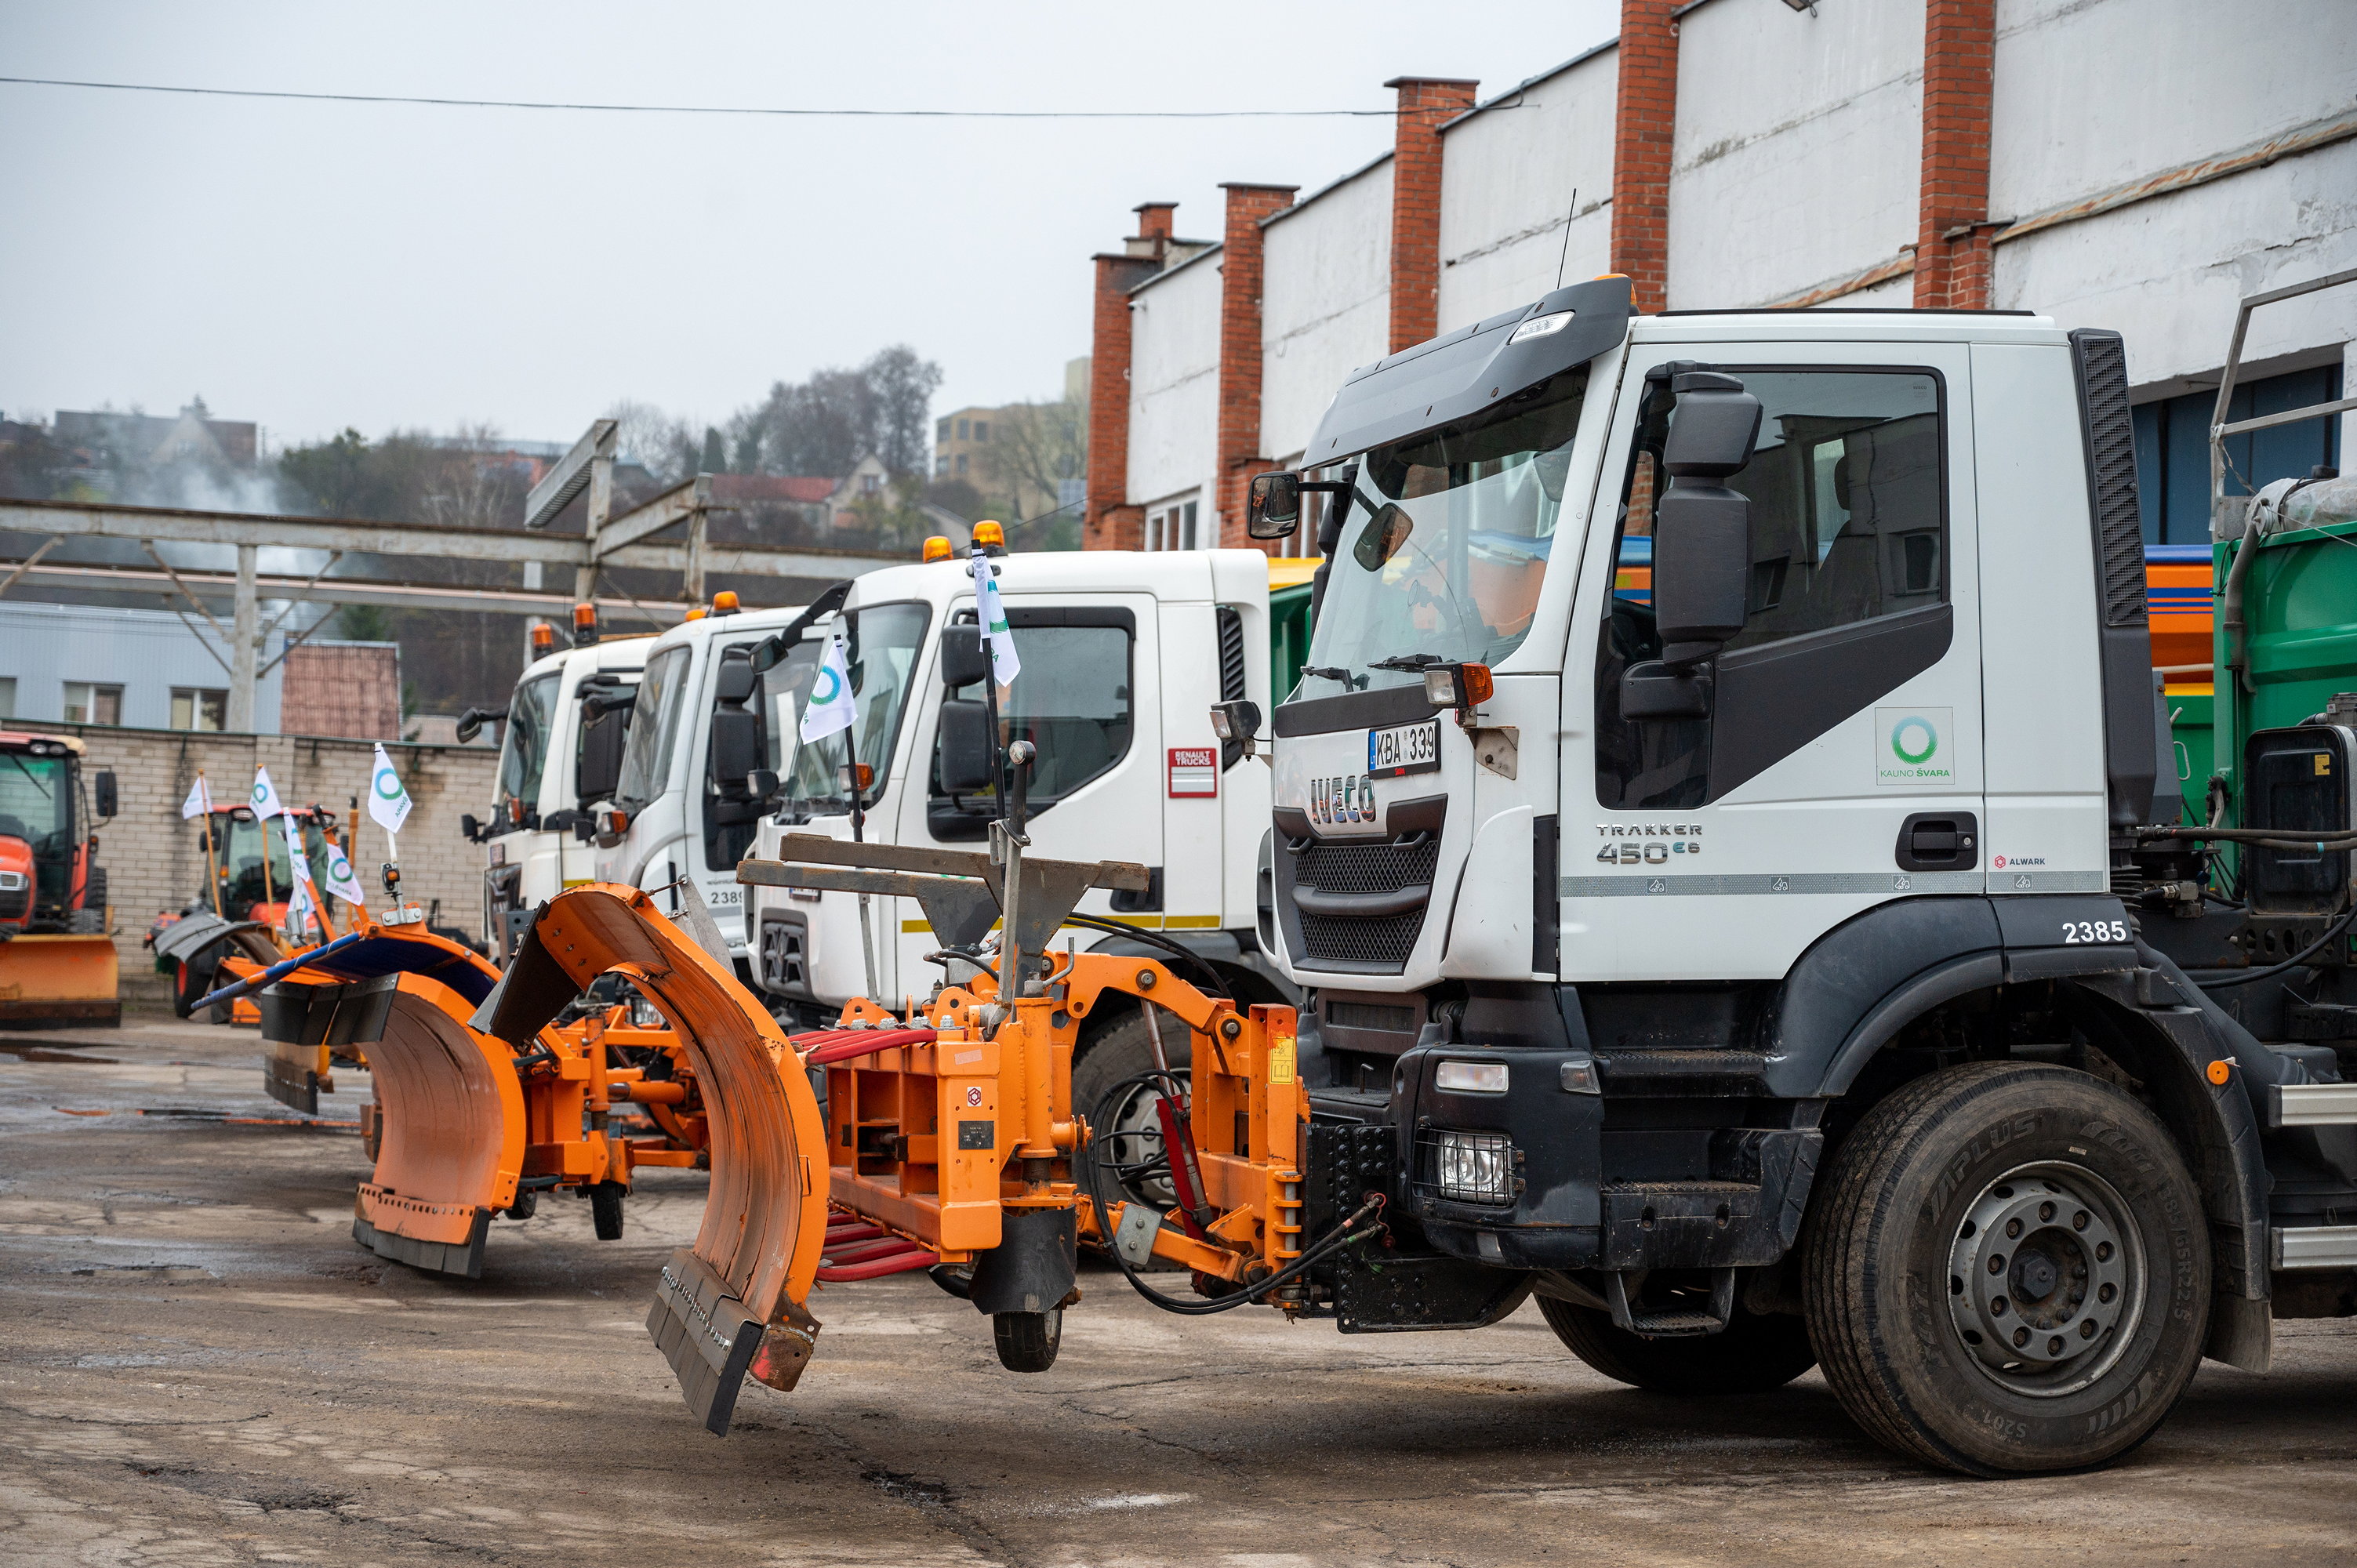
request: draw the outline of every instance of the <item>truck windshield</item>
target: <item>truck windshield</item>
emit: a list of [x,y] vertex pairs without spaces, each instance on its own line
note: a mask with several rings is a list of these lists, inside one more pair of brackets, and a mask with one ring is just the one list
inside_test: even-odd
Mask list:
[[[217,850],[225,907],[231,918],[244,918],[253,904],[285,901],[291,896],[292,866],[285,828],[280,819],[256,820],[249,810],[216,815]],[[328,877],[326,837],[317,820],[307,816],[300,819],[306,857],[314,884],[324,892]],[[265,855],[268,867],[266,878],[264,868]]]
[[[860,766],[873,771],[861,800],[863,809],[873,806],[886,784],[893,748],[929,620],[927,606],[904,602],[851,611],[846,618],[847,658],[857,717],[848,732]],[[838,732],[796,747],[784,790],[782,814],[794,822],[850,811],[850,787],[845,778],[846,732]],[[780,675],[790,667],[781,665],[772,675]]]
[[618,808],[635,813],[661,794],[668,785],[671,761],[692,650],[680,645],[665,650],[648,662],[630,722],[624,760],[614,799]]
[[1518,648],[1528,631],[1546,570],[1588,375],[1584,365],[1522,393],[1506,406],[1370,451],[1362,460],[1297,695],[1317,696],[1416,682],[1415,662],[1500,661]]
[[71,779],[66,757],[33,757],[10,750],[0,754],[0,834],[26,840],[36,854],[56,854],[67,848],[72,832]]
[[[505,822],[519,821],[524,811],[536,811],[551,736],[559,674],[553,671],[521,683],[511,701],[500,757],[494,819]],[[521,810],[511,810],[511,801],[520,804]]]
[[764,673],[759,701],[767,768],[783,779],[789,776],[798,749],[798,727],[802,708],[813,682],[825,643],[823,639],[809,638],[790,650],[783,660]]

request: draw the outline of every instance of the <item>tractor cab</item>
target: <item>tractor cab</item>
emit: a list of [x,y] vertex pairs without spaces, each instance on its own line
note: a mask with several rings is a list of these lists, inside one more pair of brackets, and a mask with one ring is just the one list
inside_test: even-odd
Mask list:
[[[285,830],[274,820],[261,820],[248,806],[217,807],[210,815],[214,848],[212,874],[218,882],[220,911],[226,919],[258,921],[275,926],[285,922],[294,874]],[[334,816],[321,806],[287,807],[285,813],[299,824],[311,881],[320,889],[328,886],[328,846]]]

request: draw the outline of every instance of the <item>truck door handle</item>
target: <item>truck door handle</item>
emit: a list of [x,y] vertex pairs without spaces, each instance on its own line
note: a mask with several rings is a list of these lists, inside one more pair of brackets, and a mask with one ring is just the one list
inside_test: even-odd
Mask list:
[[1925,812],[1910,814],[1901,823],[1894,854],[1900,868],[1909,871],[1966,870],[1978,865],[1978,830],[1974,812]]

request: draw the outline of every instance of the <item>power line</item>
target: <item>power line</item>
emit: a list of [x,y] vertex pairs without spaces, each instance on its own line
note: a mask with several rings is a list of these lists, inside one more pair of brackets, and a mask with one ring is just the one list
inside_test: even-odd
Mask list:
[[32,85],[107,91],[284,101],[630,113],[810,118],[873,118],[977,120],[1205,120],[1251,118],[1393,117],[1392,109],[1112,110],[1108,111],[823,108],[574,102],[211,88],[177,85],[0,76],[0,84]]

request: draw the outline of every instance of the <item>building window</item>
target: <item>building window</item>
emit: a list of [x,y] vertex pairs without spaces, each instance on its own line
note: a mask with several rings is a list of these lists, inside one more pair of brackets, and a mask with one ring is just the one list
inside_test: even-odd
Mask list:
[[963,477],[968,472],[968,456],[963,454],[958,454],[955,458],[955,471],[958,476]]
[[880,478],[873,473],[861,476],[861,492],[865,495],[875,495],[880,491]]
[[104,725],[120,725],[123,686],[69,682],[64,684],[64,723]]
[[976,443],[985,443],[988,440],[989,423],[984,420],[974,420],[973,427],[974,432],[973,438]]
[[[2139,404],[2133,411],[2144,541],[2148,544],[2210,544],[2209,427],[2217,404],[2214,389]],[[2306,476],[2316,465],[2336,466],[2340,417],[2329,416],[2244,434],[2227,440],[2225,489],[2228,496],[2246,496],[2277,478]],[[2336,400],[2342,396],[2341,366],[2328,366],[2253,381],[2238,386],[2229,406],[2229,423]]]
[[970,421],[961,418],[956,423],[956,437],[961,440],[967,439],[969,435]]
[[0,677],[0,718],[13,718],[16,713],[16,682],[15,677]]
[[1149,512],[1146,523],[1144,548],[1149,551],[1194,550],[1202,547],[1198,530],[1199,501],[1172,502],[1165,507]]
[[937,421],[936,442],[944,442],[950,439],[951,428],[951,421],[947,416]]
[[934,471],[937,477],[944,477],[949,473],[950,460],[947,455],[942,455],[936,456]]
[[173,688],[171,693],[170,728],[177,731],[219,732],[225,728],[227,691],[212,689]]

